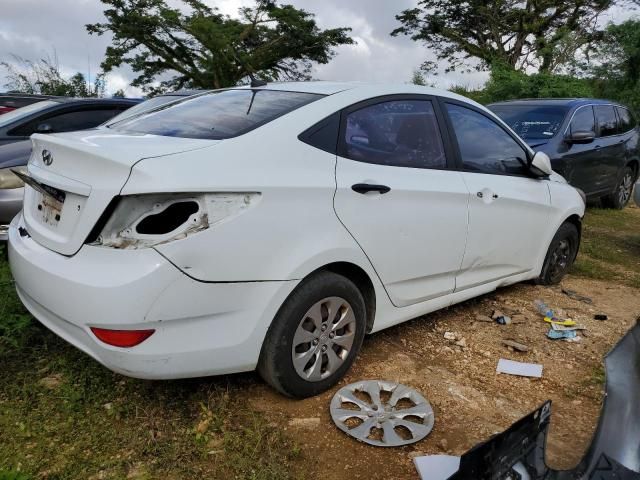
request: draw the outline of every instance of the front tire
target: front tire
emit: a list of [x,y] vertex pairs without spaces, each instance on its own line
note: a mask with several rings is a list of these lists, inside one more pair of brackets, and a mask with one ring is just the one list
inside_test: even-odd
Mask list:
[[265,339],[258,364],[258,371],[264,380],[279,392],[291,397],[304,398],[316,395],[330,388],[340,380],[351,366],[362,344],[366,326],[366,311],[364,299],[357,287],[347,278],[331,272],[324,271],[313,275],[301,283],[286,300],[275,317]]
[[579,246],[580,236],[577,227],[573,224],[568,222],[561,225],[551,242],[545,259],[541,273],[535,283],[543,285],[551,285],[558,284],[566,274],[572,265],[577,255]]
[[602,198],[603,206],[607,208],[622,209],[626,207],[632,195],[635,177],[633,169],[629,167],[624,167],[621,177],[612,193]]

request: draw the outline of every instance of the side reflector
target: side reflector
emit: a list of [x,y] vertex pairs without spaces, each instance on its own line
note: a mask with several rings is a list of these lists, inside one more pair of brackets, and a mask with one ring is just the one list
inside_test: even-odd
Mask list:
[[144,330],[114,330],[91,327],[91,330],[98,339],[107,344],[118,347],[127,348],[138,345],[150,337],[155,331],[154,329]]

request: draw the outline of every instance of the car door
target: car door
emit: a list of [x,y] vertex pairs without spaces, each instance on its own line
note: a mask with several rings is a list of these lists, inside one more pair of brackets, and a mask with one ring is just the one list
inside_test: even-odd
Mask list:
[[367,255],[385,287],[395,306],[407,306],[453,292],[457,273],[463,257],[467,231],[467,208],[469,193],[459,172],[449,169],[448,159],[451,155],[441,121],[437,103],[429,96],[398,97],[392,96],[355,105],[342,113],[336,172],[337,189],[334,202],[336,214]]
[[[598,192],[598,180],[600,168],[600,154],[594,142],[586,143],[572,143],[566,140],[561,144],[563,164],[562,173],[570,184],[582,190],[588,195]],[[573,115],[565,133],[566,139],[576,132],[592,132],[596,136],[597,128],[592,105],[584,105],[576,109]]]
[[625,153],[624,136],[619,134],[618,119],[613,105],[595,105],[594,110],[598,126],[598,137],[595,142],[598,153],[599,165],[597,179],[597,189],[602,192],[607,192],[613,190],[617,184],[620,171],[625,162]]
[[551,213],[550,194],[546,181],[531,177],[528,172],[528,154],[522,144],[487,112],[455,101],[444,101],[443,109],[447,114],[450,127],[456,140],[458,165],[470,194],[469,205],[469,222],[466,249],[460,271],[456,278],[456,291],[462,290],[530,271],[534,268],[541,248],[540,240],[547,237],[548,223]]

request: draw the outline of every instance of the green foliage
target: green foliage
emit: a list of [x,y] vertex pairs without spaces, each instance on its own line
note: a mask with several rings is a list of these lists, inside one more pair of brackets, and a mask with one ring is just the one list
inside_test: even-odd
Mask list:
[[416,85],[422,86],[426,86],[427,84],[426,80],[424,76],[419,70],[415,70],[413,73],[412,78],[410,83]]
[[14,55],[11,62],[4,61],[0,62],[0,66],[6,70],[7,82],[4,86],[10,90],[32,94],[54,95],[74,97],[100,97],[104,95],[105,85],[104,74],[97,74],[93,85],[89,84],[82,73],[77,73],[68,78],[64,78],[60,70],[56,57],[43,59],[34,62]]
[[[405,10],[395,17],[402,25],[393,31],[391,35],[408,35],[414,40],[422,42],[437,55],[437,60],[447,62],[450,71],[466,64],[468,59],[474,59],[479,70],[498,62],[520,70],[533,67],[542,72],[556,71],[574,57],[575,53],[598,37],[597,16],[614,4],[615,0],[557,0],[525,1],[501,0],[490,2],[483,0],[420,0],[416,8]],[[438,66],[435,62],[428,61],[423,64],[423,69],[431,70]]]
[[[132,84],[150,91],[187,87],[206,88],[222,88],[236,85],[254,74],[268,81],[279,80],[309,79],[312,62],[326,63],[333,57],[333,47],[353,43],[348,28],[319,29],[312,14],[289,5],[278,5],[272,0],[256,0],[254,6],[241,8],[238,20],[221,14],[218,10],[207,6],[199,0],[182,0],[188,11],[170,7],[165,0],[100,0],[107,8],[104,13],[107,22],[87,25],[87,30],[92,34],[102,35],[108,32],[113,35],[112,45],[107,48],[102,67],[107,72],[123,64],[129,65],[138,75]],[[163,80],[157,88],[149,86],[161,75],[166,78],[167,74],[175,75],[168,80]]]
[[630,106],[636,111],[640,111],[640,20],[632,19],[617,25],[611,24],[607,27],[603,40],[599,42],[593,57],[595,66],[591,67],[590,74],[593,79],[594,88],[598,96],[617,100]]

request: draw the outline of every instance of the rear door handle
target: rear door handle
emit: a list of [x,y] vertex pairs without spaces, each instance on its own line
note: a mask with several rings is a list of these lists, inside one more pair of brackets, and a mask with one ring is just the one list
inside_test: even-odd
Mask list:
[[356,192],[361,194],[365,194],[369,192],[377,192],[381,194],[387,193],[392,189],[385,185],[358,183],[351,186],[352,190]]

